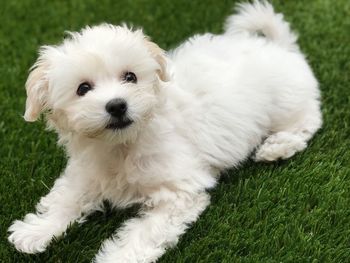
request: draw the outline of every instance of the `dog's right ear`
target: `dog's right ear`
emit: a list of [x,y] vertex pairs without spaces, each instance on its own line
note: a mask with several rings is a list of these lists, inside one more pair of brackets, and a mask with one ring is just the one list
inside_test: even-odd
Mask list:
[[41,113],[45,108],[47,99],[48,87],[48,80],[47,75],[49,68],[49,63],[46,53],[44,49],[42,49],[39,57],[35,64],[34,64],[30,70],[30,73],[27,80],[25,85],[27,94],[25,114],[24,115],[24,119],[29,122],[32,122],[37,120]]

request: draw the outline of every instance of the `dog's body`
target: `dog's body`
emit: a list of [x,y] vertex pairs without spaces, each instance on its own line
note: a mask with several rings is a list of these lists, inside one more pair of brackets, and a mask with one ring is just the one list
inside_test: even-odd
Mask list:
[[[132,32],[127,29],[105,25],[86,29],[80,34],[75,34],[57,49],[45,48],[27,82],[28,99],[25,118],[30,121],[35,120],[43,109],[49,109],[48,122],[58,133],[67,150],[69,161],[66,169],[49,194],[41,199],[36,214],[28,214],[23,221],[15,221],[11,227],[9,240],[21,251],[31,253],[43,251],[53,237],[61,235],[70,223],[99,208],[102,200],[109,200],[115,207],[124,207],[139,203],[144,204],[140,217],[127,221],[115,237],[105,242],[96,258],[96,262],[152,262],[161,256],[167,247],[174,245],[190,223],[194,222],[209,203],[209,199],[205,191],[215,185],[219,172],[242,162],[257,148],[255,159],[259,161],[270,161],[288,158],[306,147],[306,143],[321,125],[318,84],[296,44],[296,38],[280,15],[276,15],[269,4],[256,2],[240,6],[240,13],[228,18],[225,34],[216,36],[209,34],[194,37],[172,52],[165,58],[158,47],[143,37],[140,31]],[[80,98],[61,86],[74,87],[67,74],[74,75],[88,74],[96,85]],[[126,116],[115,118],[113,130],[106,130],[111,124],[111,117],[104,111],[106,102],[117,97],[125,99],[129,108]],[[60,65],[68,65],[66,59],[72,59],[71,64],[78,66],[88,65],[85,73],[79,68],[65,68]],[[119,82],[111,77],[114,72],[122,72],[124,82]],[[127,48],[121,47],[106,55],[114,41]],[[131,70],[137,73],[137,81],[129,76]],[[73,56],[84,55],[74,60]],[[116,55],[115,59],[110,57],[112,53]],[[260,31],[264,37],[256,35]]]

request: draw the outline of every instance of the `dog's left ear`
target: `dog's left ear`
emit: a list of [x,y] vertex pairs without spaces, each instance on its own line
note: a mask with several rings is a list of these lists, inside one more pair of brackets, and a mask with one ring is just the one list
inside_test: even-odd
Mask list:
[[169,77],[167,69],[167,65],[165,56],[165,52],[159,46],[153,42],[147,37],[145,37],[145,43],[150,53],[155,60],[156,60],[160,67],[158,71],[157,71],[159,79],[164,82],[168,81],[169,79]]
[[48,90],[48,83],[47,74],[49,66],[49,63],[45,57],[43,53],[42,53],[36,62],[32,67],[29,75],[25,85],[27,94],[25,114],[24,115],[24,119],[29,122],[36,121],[45,107]]

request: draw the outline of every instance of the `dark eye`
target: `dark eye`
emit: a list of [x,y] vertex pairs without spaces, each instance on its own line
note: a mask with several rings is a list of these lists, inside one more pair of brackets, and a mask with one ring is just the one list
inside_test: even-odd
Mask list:
[[84,96],[87,92],[91,90],[92,88],[91,84],[87,82],[84,82],[80,84],[76,92],[78,96]]
[[132,72],[126,72],[122,77],[122,79],[126,82],[133,83],[137,83],[137,79],[136,75]]

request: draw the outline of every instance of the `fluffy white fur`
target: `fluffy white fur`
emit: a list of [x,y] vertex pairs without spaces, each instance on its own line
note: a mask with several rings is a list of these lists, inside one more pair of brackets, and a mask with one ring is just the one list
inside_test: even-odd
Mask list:
[[[270,3],[257,1],[252,4],[240,4],[237,13],[227,19],[225,34],[219,35],[207,34],[195,36],[167,55],[138,30],[133,31],[124,26],[103,25],[85,28],[79,33],[73,33],[61,45],[42,47],[38,60],[31,71],[26,86],[28,95],[25,116],[26,121],[35,121],[44,110],[49,126],[57,131],[60,143],[65,146],[69,159],[66,169],[55,183],[49,194],[42,198],[36,208],[36,213],[27,214],[22,221],[17,220],[9,228],[9,240],[20,252],[35,253],[44,251],[54,236],[60,236],[73,221],[80,219],[99,208],[103,200],[107,200],[117,207],[126,207],[139,202],[143,207],[138,217],[128,221],[108,240],[103,243],[100,251],[94,260],[98,262],[152,262],[157,260],[167,248],[175,245],[188,226],[195,221],[209,203],[209,198],[205,190],[214,186],[221,170],[236,166],[256,150],[255,159],[259,161],[271,161],[288,158],[305,148],[308,141],[321,125],[318,83],[296,43],[296,38],[281,14],[275,14]],[[124,98],[129,105],[127,116],[133,120],[133,124],[123,129],[105,129],[111,118],[104,107],[113,98]],[[76,91],[80,83],[87,81],[94,84],[93,89],[84,96],[77,96]],[[139,79],[136,84],[122,82],[121,77],[124,71],[133,71]]]

